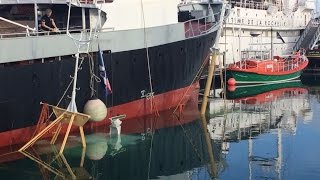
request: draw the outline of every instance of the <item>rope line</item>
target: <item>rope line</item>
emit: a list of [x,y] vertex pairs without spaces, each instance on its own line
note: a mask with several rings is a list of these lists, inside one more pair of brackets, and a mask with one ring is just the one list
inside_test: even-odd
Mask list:
[[[200,152],[196,147],[196,146],[193,142],[191,136],[189,136],[187,131],[183,126],[181,123],[181,121],[180,121],[178,116],[174,116],[176,119],[177,117],[177,120],[185,135],[189,141],[192,146],[193,149],[197,155],[201,162],[204,162],[204,160],[202,156],[201,157]],[[200,128],[199,130],[201,130]]]
[[[56,106],[59,106],[62,101],[65,97],[67,93],[73,82],[74,78],[73,77],[65,90],[63,94],[59,100]],[[81,67],[83,63],[84,59],[82,59],[80,63],[79,62],[78,70],[82,68]],[[51,118],[54,113],[52,112],[51,112],[48,118],[48,120]],[[37,124],[37,127],[40,122],[39,121],[44,121],[40,119],[42,118],[39,118],[39,119]]]
[[100,76],[99,78],[95,73],[94,68],[94,61],[92,55],[91,56],[88,52],[89,61],[89,65],[90,77],[90,81],[91,97],[93,97],[95,95],[97,90],[95,90],[94,83],[95,82],[99,83],[100,82],[101,82]]
[[201,73],[202,75],[203,69],[207,63],[210,57],[210,53],[209,53],[206,58],[205,60],[200,67],[196,75],[192,81],[183,95],[180,100],[178,104],[174,110],[172,114],[174,114],[178,109],[184,99],[184,97],[185,97],[192,86],[197,79],[198,78],[200,78]]
[[160,116],[158,109],[154,100],[154,95],[152,81],[151,70],[150,63],[149,50],[147,42],[147,37],[145,23],[145,19],[144,8],[142,0],[140,0],[141,9],[142,13],[143,24],[144,36],[144,45],[146,50],[146,54],[148,67],[148,74],[149,78],[150,94],[151,94],[150,98],[151,114],[155,113],[156,117],[155,116],[155,120],[152,126],[152,129],[151,144],[149,152],[149,156],[148,171],[148,180],[150,177],[150,172],[153,148],[153,143],[155,131],[155,128],[158,121],[157,121],[159,116]]
[[148,170],[148,180],[150,177],[150,173],[151,165],[152,157],[153,147],[153,143],[155,131],[156,128],[155,128],[158,121],[158,117],[160,116],[156,116],[152,125],[151,130],[152,133],[151,138],[151,142],[149,151],[149,155]]
[[141,9],[142,15],[143,28],[144,34],[144,46],[146,50],[147,63],[148,67],[149,84],[150,88],[150,94],[151,94],[150,98],[151,114],[156,113],[154,114],[159,115],[158,109],[154,101],[154,95],[152,81],[151,70],[150,61],[149,50],[147,42],[147,38],[145,22],[145,16],[144,9],[143,0],[140,0]]

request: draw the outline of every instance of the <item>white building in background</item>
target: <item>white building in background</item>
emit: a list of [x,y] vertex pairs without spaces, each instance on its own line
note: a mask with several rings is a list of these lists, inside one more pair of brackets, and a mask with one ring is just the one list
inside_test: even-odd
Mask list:
[[[282,55],[291,53],[293,47],[299,38],[301,33],[311,19],[315,9],[315,0],[239,0],[235,0],[236,3],[228,19],[227,19],[225,27],[220,39],[220,50],[226,52],[226,63],[228,64],[241,60],[241,51],[257,49],[270,52],[273,48],[273,55]],[[254,38],[251,35],[252,33],[260,35]],[[276,37],[278,33],[282,39]],[[271,49],[271,42],[273,42],[273,46]]]
[[315,13],[317,17],[320,16],[320,0],[316,0],[316,13]]

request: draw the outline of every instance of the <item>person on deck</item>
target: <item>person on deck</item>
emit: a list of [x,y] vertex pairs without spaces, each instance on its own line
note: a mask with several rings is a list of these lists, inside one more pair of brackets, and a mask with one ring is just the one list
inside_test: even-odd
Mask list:
[[58,32],[59,31],[56,25],[54,20],[51,16],[52,14],[52,10],[50,9],[46,9],[46,13],[41,19],[41,29],[44,31]]

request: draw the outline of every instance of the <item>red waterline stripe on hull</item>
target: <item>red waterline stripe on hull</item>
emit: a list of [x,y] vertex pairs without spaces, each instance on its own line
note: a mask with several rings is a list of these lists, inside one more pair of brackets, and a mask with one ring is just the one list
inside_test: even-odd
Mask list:
[[[85,129],[92,128],[103,125],[109,125],[110,123],[109,117],[110,118],[117,115],[125,114],[128,120],[136,117],[140,117],[146,115],[156,112],[151,110],[151,106],[150,99],[142,98],[142,99],[134,101],[124,104],[108,108],[108,115],[106,119],[100,122],[94,123],[88,123],[85,125]],[[188,87],[187,87],[171,91],[161,94],[154,96],[154,101],[157,111],[163,111],[169,109],[176,108],[179,103],[185,104],[190,97],[190,96],[195,90],[198,86],[198,82]],[[17,129],[0,133],[0,147],[11,146],[17,144],[21,144],[26,142],[30,140],[37,126],[28,127]],[[45,134],[42,138],[47,138],[52,136],[52,131]],[[78,127],[73,127],[70,132],[78,131]],[[64,133],[66,130],[66,126],[63,127],[60,133]],[[41,128],[45,127],[44,123]]]

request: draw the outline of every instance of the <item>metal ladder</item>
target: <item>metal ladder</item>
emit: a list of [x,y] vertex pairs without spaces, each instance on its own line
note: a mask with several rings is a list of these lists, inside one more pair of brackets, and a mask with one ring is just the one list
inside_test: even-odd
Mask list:
[[[85,30],[83,29],[80,34],[80,37],[78,38],[72,36],[69,30],[70,17],[71,13],[71,6],[75,6],[75,5],[72,0],[69,4],[68,14],[67,33],[68,37],[73,40],[74,43],[77,48],[77,52],[75,55],[76,60],[75,61],[75,65],[74,76],[70,78],[73,78],[73,83],[71,100],[68,106],[67,110],[71,112],[78,112],[75,99],[76,99],[77,74],[79,69],[79,63],[80,55],[83,54],[88,54],[89,52],[90,44],[92,40],[92,37],[96,35],[97,31],[97,26],[96,26],[94,31],[91,27],[89,33]],[[76,0],[76,2],[80,2],[77,0]],[[94,35],[91,33],[94,32]],[[100,16],[100,11],[99,14]]]
[[294,51],[296,51],[302,48],[307,49],[313,49],[319,38],[320,33],[320,29],[319,22],[318,20],[311,19],[302,34],[293,48]]

